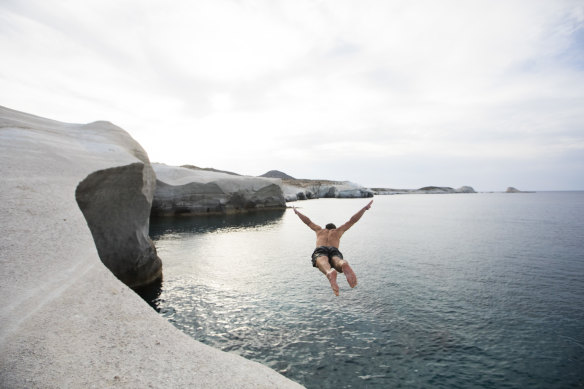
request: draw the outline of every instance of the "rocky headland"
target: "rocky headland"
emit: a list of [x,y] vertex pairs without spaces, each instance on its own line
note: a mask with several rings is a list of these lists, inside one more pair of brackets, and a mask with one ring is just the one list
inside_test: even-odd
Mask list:
[[157,178],[156,190],[153,197],[151,216],[197,215],[217,213],[221,214],[254,211],[269,209],[284,209],[287,202],[320,198],[354,198],[373,197],[372,191],[359,185],[345,181],[297,179],[277,170],[270,171],[258,177],[247,176],[211,168],[200,168],[192,165],[176,166],[154,163],[153,167]]
[[362,198],[373,197],[373,191],[358,184],[347,181],[337,181],[313,179],[297,179],[283,172],[276,170],[271,170],[260,177],[268,177],[281,180],[280,185],[287,203],[288,202],[320,198]]
[[155,163],[153,167],[157,177],[157,183],[152,206],[152,215],[159,216],[193,215],[215,213],[230,213],[256,210],[286,208],[285,200],[279,179],[243,176],[232,173],[218,171],[214,169],[202,169],[194,167],[178,167]]
[[223,388],[291,388],[300,386],[261,364],[206,346],[182,333],[152,309],[126,285],[138,286],[161,276],[161,262],[148,236],[150,209],[154,196],[156,179],[146,153],[126,132],[110,123],[67,124],[0,107],[0,231],[2,235],[0,242],[0,289],[5,303],[0,313],[0,388],[162,387]]
[[472,187],[468,186],[464,186],[456,189],[449,187],[428,186],[417,189],[402,189],[380,188],[373,188],[371,189],[375,195],[383,195],[406,194],[442,194],[465,193],[477,193]]

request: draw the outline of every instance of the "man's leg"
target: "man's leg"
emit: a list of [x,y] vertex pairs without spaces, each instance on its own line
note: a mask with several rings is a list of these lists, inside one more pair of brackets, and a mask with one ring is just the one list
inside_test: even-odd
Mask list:
[[335,269],[340,272],[345,274],[348,283],[353,289],[357,284],[357,278],[354,272],[346,260],[342,259],[335,255],[332,259],[332,264]]
[[316,260],[316,264],[319,270],[326,276],[329,281],[335,295],[339,296],[339,289],[338,285],[336,281],[337,276],[337,272],[330,266],[329,262],[329,258],[326,256],[319,256]]

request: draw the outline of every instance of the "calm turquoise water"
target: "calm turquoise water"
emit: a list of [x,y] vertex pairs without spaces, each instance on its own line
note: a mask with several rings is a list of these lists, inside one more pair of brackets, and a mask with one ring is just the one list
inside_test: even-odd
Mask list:
[[[309,258],[315,243],[314,234],[290,210],[241,216],[167,219],[152,220],[151,233],[164,264],[164,282],[151,298],[153,306],[174,325],[201,342],[265,364],[309,388],[390,388],[407,387],[444,388],[559,388],[584,387],[584,192],[550,192],[527,194],[476,194],[376,196],[372,209],[343,237],[340,249],[357,273],[359,285],[351,290],[340,274],[341,295],[335,298],[325,277],[311,266]],[[342,224],[368,200],[321,199],[294,203],[317,224]]]

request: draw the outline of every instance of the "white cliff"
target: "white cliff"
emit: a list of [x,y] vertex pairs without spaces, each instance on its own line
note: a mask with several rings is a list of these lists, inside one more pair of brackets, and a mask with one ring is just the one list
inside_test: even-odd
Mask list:
[[347,181],[338,182],[323,180],[284,180],[282,184],[282,189],[287,202],[300,200],[304,200],[318,198],[364,198],[373,197],[374,193],[369,189],[365,188],[358,184]]
[[285,199],[278,179],[234,175],[220,172],[157,164],[153,165],[158,180],[152,208],[152,215],[206,214],[204,213],[228,213],[262,209],[285,208]]
[[[153,175],[145,152],[126,132],[106,121],[85,125],[67,124],[41,118],[0,107],[0,266],[0,290],[4,303],[0,315],[0,388],[62,388],[107,387],[136,388],[140,387],[249,388],[299,387],[300,386],[264,366],[201,344],[179,331],[159,315],[109,271],[108,266],[123,279],[134,272],[143,273],[135,281],[141,283],[159,275],[159,261],[147,236],[148,206],[153,194]],[[118,248],[123,255],[116,256]]]

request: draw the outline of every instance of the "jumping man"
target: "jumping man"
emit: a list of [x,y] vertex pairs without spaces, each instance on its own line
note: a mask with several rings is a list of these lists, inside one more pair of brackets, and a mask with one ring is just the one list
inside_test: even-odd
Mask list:
[[351,217],[349,221],[337,228],[334,224],[330,223],[326,225],[324,229],[314,223],[306,216],[301,213],[293,207],[295,214],[310,228],[316,233],[316,248],[312,255],[312,262],[313,266],[318,268],[328,279],[335,295],[339,296],[339,288],[336,280],[337,276],[337,272],[344,273],[349,284],[353,289],[357,284],[357,279],[355,274],[339,250],[340,240],[341,236],[361,218],[365,212],[371,208],[373,201],[372,199],[368,204]]

